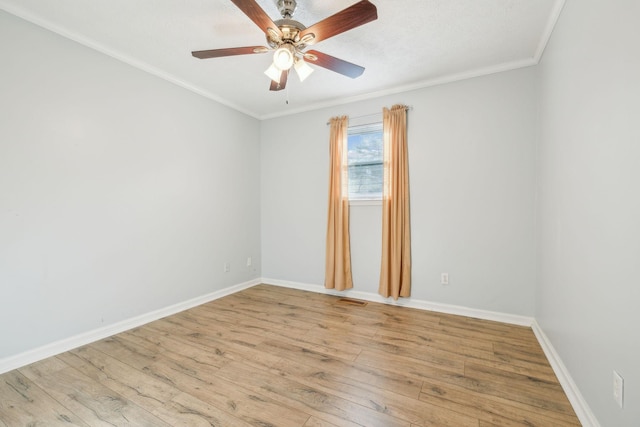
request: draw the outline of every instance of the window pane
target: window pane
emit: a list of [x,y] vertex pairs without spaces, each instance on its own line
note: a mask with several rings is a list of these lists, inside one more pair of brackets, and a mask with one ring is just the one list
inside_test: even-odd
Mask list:
[[348,162],[349,184],[349,198],[354,199],[377,200],[381,199],[383,179],[383,156],[382,123],[377,124],[350,128],[348,140]]

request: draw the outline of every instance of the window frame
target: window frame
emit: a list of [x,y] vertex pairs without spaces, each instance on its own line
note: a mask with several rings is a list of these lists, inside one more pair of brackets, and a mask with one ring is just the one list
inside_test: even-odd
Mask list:
[[[352,196],[352,192],[349,192],[348,197],[350,205],[360,206],[375,205],[381,205],[382,201],[384,181],[381,181],[380,192],[372,193],[366,193],[363,195],[358,195]],[[347,132],[348,138],[352,135],[356,134],[375,133],[380,133],[382,150],[384,149],[383,134],[383,124],[381,120],[376,122],[354,125],[350,125]],[[384,156],[381,152],[380,162],[379,162],[382,169],[384,165]],[[349,157],[347,149],[347,169],[350,173]],[[351,177],[348,172],[349,182],[351,182]],[[381,180],[385,180],[383,176]],[[347,192],[349,188],[347,185]]]

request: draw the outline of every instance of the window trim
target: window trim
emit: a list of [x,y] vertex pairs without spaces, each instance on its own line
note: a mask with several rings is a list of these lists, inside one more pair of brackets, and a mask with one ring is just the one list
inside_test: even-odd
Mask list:
[[[348,194],[349,204],[352,206],[358,206],[381,205],[383,196],[383,187],[379,193],[371,193],[361,196],[351,197],[351,193]],[[379,132],[383,134],[383,122],[376,120],[376,121],[367,123],[350,126],[348,127],[347,132],[348,137],[353,134],[358,134]],[[381,164],[383,164],[384,158],[381,159]],[[348,161],[347,157],[347,168],[349,168]]]
[[349,199],[349,205],[352,206],[381,206],[382,204],[382,199]]

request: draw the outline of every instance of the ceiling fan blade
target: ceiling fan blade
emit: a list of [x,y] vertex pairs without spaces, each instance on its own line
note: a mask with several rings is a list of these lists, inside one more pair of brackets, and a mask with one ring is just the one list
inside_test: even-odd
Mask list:
[[270,90],[273,91],[278,91],[284,89],[286,86],[288,75],[288,70],[284,70],[283,72],[282,70],[280,77],[280,81],[278,82],[271,80]]
[[241,10],[259,27],[266,33],[268,28],[272,28],[281,38],[283,34],[281,31],[273,21],[256,2],[255,0],[230,0]]
[[365,68],[360,66],[340,59],[311,49],[310,51],[306,52],[304,57],[305,61],[319,66],[352,78],[356,78],[363,74]]
[[270,49],[262,46],[250,46],[248,47],[244,47],[230,48],[207,50],[197,51],[192,51],[192,56],[200,59],[204,59],[220,57],[239,55],[251,54],[264,53]]
[[366,0],[362,0],[353,5],[307,28],[300,33],[300,39],[310,33],[316,35],[311,43],[316,43],[352,29],[377,19],[377,9],[375,5]]

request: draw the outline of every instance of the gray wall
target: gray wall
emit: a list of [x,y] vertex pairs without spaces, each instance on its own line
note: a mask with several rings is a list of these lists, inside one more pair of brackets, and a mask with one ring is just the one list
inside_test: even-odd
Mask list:
[[[640,187],[640,47],[640,2],[634,0],[607,2],[596,0],[568,0],[539,67],[541,126],[539,157],[540,204],[539,277],[536,299],[536,318],[552,342],[602,426],[640,426],[640,331]],[[624,411],[617,407],[612,396],[612,372],[615,368],[625,378],[626,391]]]
[[[328,118],[344,114],[354,117],[381,112],[382,108],[400,102],[413,106],[408,116],[413,260],[413,298],[519,315],[533,315],[535,276],[535,140],[536,122],[535,69],[527,68],[391,96],[280,118],[262,121],[261,130],[262,156],[262,231],[263,277],[319,285],[324,283],[324,268],[328,175]],[[381,215],[379,206],[351,206],[351,239],[355,290],[377,293],[381,242]],[[450,286],[440,286],[440,272],[449,272]],[[283,130],[295,137],[283,137]]]
[[[321,285],[324,277],[328,139],[327,118],[338,115],[363,116],[400,101],[414,107],[408,116],[413,235],[413,298],[536,317],[603,426],[635,426],[640,417],[638,310],[640,299],[640,166],[640,57],[638,53],[640,4],[636,1],[568,0],[540,66],[259,122],[0,11],[0,209],[0,358],[5,357],[258,277]],[[380,206],[352,207],[352,255],[356,290],[377,291],[380,250]],[[617,409],[611,395],[612,371],[617,369],[626,380],[625,410]],[[451,274],[449,287],[438,284],[441,271]],[[231,273],[222,273],[223,262],[231,261]],[[254,268],[244,266],[247,256],[253,257]]]
[[[5,357],[212,292],[260,276],[259,165],[259,125],[258,121],[0,11],[0,265],[0,358]],[[255,269],[246,269],[246,257],[253,256]],[[231,273],[223,273],[224,261],[231,262]]]

